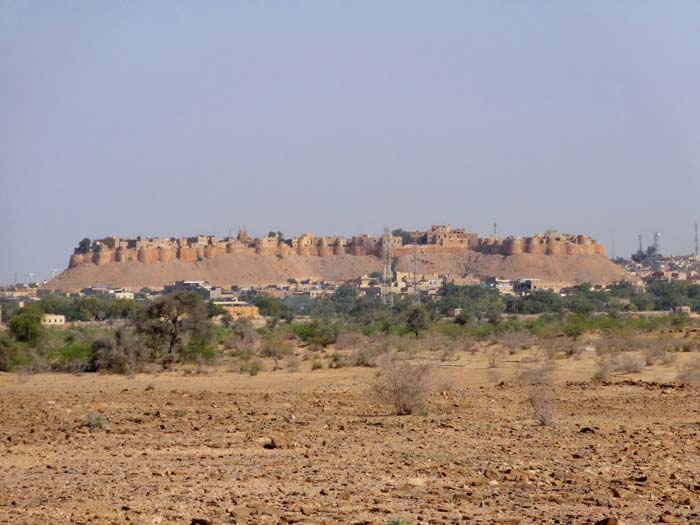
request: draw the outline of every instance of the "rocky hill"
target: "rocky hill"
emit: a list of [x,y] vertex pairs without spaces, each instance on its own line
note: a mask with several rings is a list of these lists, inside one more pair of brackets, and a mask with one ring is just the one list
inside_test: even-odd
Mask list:
[[[324,257],[289,254],[283,257],[244,252],[224,253],[212,258],[200,258],[194,261],[185,261],[175,258],[165,262],[157,260],[146,264],[137,260],[128,260],[102,265],[91,263],[77,265],[68,269],[47,284],[47,288],[74,292],[92,285],[107,285],[130,288],[136,290],[146,287],[158,289],[175,280],[204,280],[219,285],[260,285],[284,283],[290,278],[303,279],[347,280],[382,270],[382,258],[372,255],[329,255]],[[523,253],[511,255],[488,254],[468,250],[454,253],[419,253],[417,257],[417,273],[439,273],[457,276],[496,277],[508,279],[525,278],[538,278],[549,281],[608,283],[630,278],[627,273],[601,254],[548,255]],[[412,256],[407,253],[398,256],[398,271],[412,271]]]

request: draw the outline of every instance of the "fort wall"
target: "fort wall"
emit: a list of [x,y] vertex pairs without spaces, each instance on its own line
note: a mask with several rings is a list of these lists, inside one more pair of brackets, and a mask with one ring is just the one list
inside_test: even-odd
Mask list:
[[[135,261],[145,264],[168,263],[176,259],[185,262],[196,262],[226,254],[246,252],[266,256],[288,257],[292,254],[311,257],[327,257],[332,255],[381,256],[386,244],[392,256],[409,255],[413,253],[414,244],[404,244],[402,236],[378,236],[359,235],[348,238],[335,236],[317,237],[309,233],[289,239],[282,239],[275,236],[252,238],[241,230],[237,237],[218,240],[212,236],[200,236],[185,238],[149,238],[123,239],[111,237],[94,241],[90,249],[84,252],[77,248],[70,258],[68,267],[72,268],[85,264],[95,264],[99,266]],[[467,251],[508,256],[525,254],[555,256],[568,255],[605,255],[604,246],[585,235],[562,234],[553,232],[527,237],[479,237],[462,229],[452,229],[446,226],[434,226],[426,232],[409,232],[410,242],[417,242],[415,249],[418,254],[462,253]]]

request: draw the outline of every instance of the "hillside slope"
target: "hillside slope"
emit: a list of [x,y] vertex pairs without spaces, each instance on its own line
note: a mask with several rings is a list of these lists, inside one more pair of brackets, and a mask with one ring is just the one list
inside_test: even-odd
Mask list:
[[[144,287],[159,289],[168,283],[178,280],[205,280],[216,285],[259,285],[285,283],[289,278],[306,279],[346,280],[383,269],[381,259],[371,256],[336,255],[325,257],[291,255],[283,258],[243,253],[235,253],[195,262],[185,262],[178,260],[145,264],[136,261],[115,263],[100,266],[88,264],[66,270],[47,284],[46,288],[73,292],[92,285],[108,285],[138,290]],[[507,256],[468,252],[457,254],[421,254],[418,258],[418,273],[467,274],[480,277],[498,277],[507,279],[526,278],[539,278],[552,281],[609,283],[629,278],[627,273],[602,255],[568,255],[550,256],[526,254]],[[401,256],[397,268],[402,271],[410,271],[412,267],[412,256]]]

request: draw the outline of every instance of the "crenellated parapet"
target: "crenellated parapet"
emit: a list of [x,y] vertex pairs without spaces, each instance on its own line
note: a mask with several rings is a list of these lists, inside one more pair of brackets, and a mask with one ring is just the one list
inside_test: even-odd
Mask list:
[[418,253],[460,253],[471,251],[492,255],[515,256],[524,254],[553,256],[594,255],[605,255],[605,250],[601,244],[585,235],[563,234],[551,231],[528,237],[480,237],[461,228],[456,229],[442,225],[435,225],[426,231],[402,232],[402,235],[372,236],[364,234],[350,237],[336,236],[316,236],[311,233],[304,233],[297,237],[283,239],[280,234],[257,238],[253,238],[241,229],[237,236],[218,239],[213,236],[200,236],[173,238],[146,238],[124,239],[117,237],[108,237],[93,241],[88,249],[76,249],[69,261],[70,268],[86,264],[104,265],[138,261],[143,264],[167,264],[175,260],[196,263],[215,258],[226,254],[245,253],[285,258],[294,255],[306,257],[324,257],[348,255],[381,257],[386,245],[392,256],[409,255],[414,251],[414,244]]

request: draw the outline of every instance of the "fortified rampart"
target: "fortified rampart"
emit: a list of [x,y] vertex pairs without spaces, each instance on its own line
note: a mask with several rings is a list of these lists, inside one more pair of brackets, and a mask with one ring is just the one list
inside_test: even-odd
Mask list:
[[221,239],[211,236],[199,236],[183,238],[147,238],[125,239],[110,237],[93,241],[88,250],[77,248],[68,261],[71,268],[85,264],[105,265],[133,261],[137,261],[144,264],[167,263],[176,259],[186,262],[198,262],[225,254],[246,252],[266,256],[287,257],[291,255],[326,257],[332,255],[381,256],[386,245],[392,256],[412,254],[415,246],[418,253],[461,253],[467,251],[508,256],[524,254],[551,255],[549,256],[588,254],[605,255],[604,246],[587,236],[551,232],[530,237],[480,237],[463,229],[453,229],[449,226],[437,225],[426,231],[403,232],[403,235],[378,236],[360,235],[348,238],[337,236],[327,236],[317,237],[309,233],[288,239],[282,239],[275,236],[252,238],[242,229],[236,238],[229,237]]

